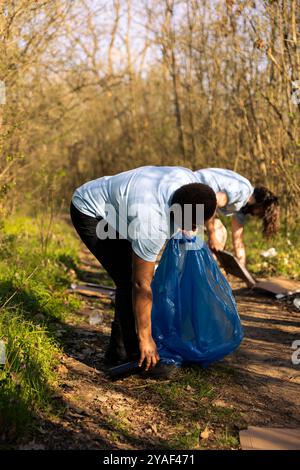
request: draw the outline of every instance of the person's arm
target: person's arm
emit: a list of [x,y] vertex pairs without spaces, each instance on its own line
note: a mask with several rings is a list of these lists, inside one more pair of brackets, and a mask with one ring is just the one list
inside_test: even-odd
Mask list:
[[[222,243],[216,238],[215,233],[215,216],[214,216],[205,223],[208,234],[208,244],[212,251],[218,251],[223,249],[224,247]],[[225,207],[228,201],[228,198],[226,192],[220,192],[216,193],[217,204],[217,208]]]
[[133,307],[135,316],[137,333],[139,342],[140,353],[139,364],[140,367],[145,360],[145,368],[147,371],[150,367],[154,367],[159,360],[159,356],[157,350],[156,345],[152,337],[151,323],[152,295],[151,282],[153,278],[155,263],[146,261],[135,254],[133,254]]
[[244,225],[243,225],[239,222],[235,216],[233,216],[232,219],[232,239],[235,256],[236,256],[243,266],[246,266],[246,255],[243,237],[244,231]]

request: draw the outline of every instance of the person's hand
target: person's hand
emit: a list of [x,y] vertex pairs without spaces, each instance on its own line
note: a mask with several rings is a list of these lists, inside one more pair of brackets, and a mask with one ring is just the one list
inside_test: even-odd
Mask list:
[[139,343],[140,353],[139,366],[141,366],[145,360],[145,369],[146,371],[150,368],[155,366],[160,359],[158,354],[156,345],[152,337],[153,336],[148,336],[144,338],[140,338]]
[[209,239],[208,244],[211,250],[214,252],[223,250],[224,246],[218,239],[213,237]]
[[246,257],[245,248],[243,247],[235,247],[235,251],[234,249],[235,255],[236,257],[241,264],[242,266],[246,267]]
[[195,230],[182,230],[182,234],[186,237],[188,238],[192,238],[196,236],[198,232],[198,228],[196,227],[195,226]]

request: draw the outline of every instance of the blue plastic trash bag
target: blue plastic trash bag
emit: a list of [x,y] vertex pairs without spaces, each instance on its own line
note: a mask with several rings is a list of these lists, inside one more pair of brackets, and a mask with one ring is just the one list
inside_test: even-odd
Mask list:
[[215,361],[219,360],[237,348],[242,340],[243,332],[235,301],[230,286],[221,272],[208,247],[199,237],[188,238],[182,234],[181,238],[175,237],[168,241],[152,283],[153,298],[152,319],[152,332],[161,360],[180,366],[184,363],[197,363],[205,367]]

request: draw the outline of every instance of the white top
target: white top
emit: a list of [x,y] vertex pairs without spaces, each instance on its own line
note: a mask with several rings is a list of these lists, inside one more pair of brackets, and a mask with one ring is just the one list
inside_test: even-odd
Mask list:
[[210,168],[199,170],[194,172],[197,178],[197,181],[201,183],[206,184],[212,188],[216,192],[226,192],[228,199],[226,206],[218,209],[223,215],[235,215],[240,223],[244,223],[244,214],[240,212],[241,208],[245,206],[253,193],[254,189],[249,180],[234,171],[220,168]]
[[112,176],[105,176],[86,183],[77,189],[73,196],[72,201],[76,208],[85,214],[94,217],[100,217],[104,219],[123,236],[131,241],[133,250],[138,256],[147,261],[155,261],[162,247],[169,236],[169,208],[174,192],[183,185],[197,182],[196,176],[191,170],[181,167],[167,167],[145,166]]

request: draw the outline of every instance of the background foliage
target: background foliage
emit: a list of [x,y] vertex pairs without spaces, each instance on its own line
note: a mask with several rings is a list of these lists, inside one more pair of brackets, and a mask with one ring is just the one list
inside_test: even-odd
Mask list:
[[180,165],[195,169],[212,166],[231,168],[243,174],[254,183],[265,183],[279,194],[284,209],[282,218],[289,221],[297,219],[299,192],[299,168],[300,48],[299,44],[300,0],[142,0],[138,2],[127,0],[88,1],[84,0],[8,1],[0,0],[0,78],[6,85],[6,105],[0,105],[0,175],[2,210],[52,210],[67,206],[74,188],[89,179],[147,164]]

